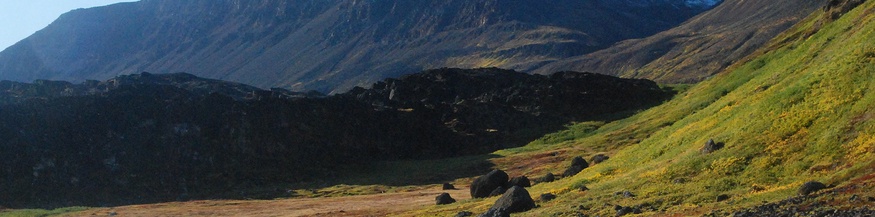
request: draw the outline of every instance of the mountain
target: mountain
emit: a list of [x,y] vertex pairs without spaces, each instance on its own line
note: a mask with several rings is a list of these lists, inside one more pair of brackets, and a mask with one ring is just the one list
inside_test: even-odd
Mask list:
[[772,38],[789,28],[814,11],[826,5],[827,1],[803,1],[793,0],[759,1],[727,0],[712,9],[694,17],[679,26],[646,38],[625,40],[605,49],[580,56],[556,61],[534,70],[537,73],[549,73],[564,70],[586,71],[628,77],[647,78],[662,83],[693,83],[701,81],[721,71],[757,50]]
[[7,207],[59,207],[75,205],[100,206],[167,201],[189,198],[258,197],[245,193],[253,188],[280,183],[297,183],[330,176],[337,167],[389,160],[432,159],[488,153],[498,149],[519,146],[574,121],[601,120],[658,104],[672,95],[649,80],[624,79],[591,73],[561,72],[549,76],[533,75],[493,68],[465,70],[444,68],[377,82],[373,88],[356,88],[348,92],[327,97],[311,93],[298,93],[280,89],[265,90],[237,83],[201,78],[188,74],[138,74],[121,76],[104,81],[90,81],[78,84],[62,81],[41,80],[34,83],[0,81],[0,148],[0,174],[0,205]]
[[663,0],[561,0],[557,1],[489,0],[415,1],[383,0],[357,0],[353,1],[271,0],[244,1],[234,0],[144,0],[68,12],[44,29],[0,53],[0,79],[28,82],[38,79],[80,81],[108,79],[118,75],[142,72],[186,72],[203,77],[240,82],[263,88],[278,87],[299,91],[314,90],[326,93],[341,93],[355,86],[364,86],[385,78],[441,67],[499,67],[525,71],[555,60],[592,52],[624,39],[645,37],[672,27],[711,7],[717,1]]

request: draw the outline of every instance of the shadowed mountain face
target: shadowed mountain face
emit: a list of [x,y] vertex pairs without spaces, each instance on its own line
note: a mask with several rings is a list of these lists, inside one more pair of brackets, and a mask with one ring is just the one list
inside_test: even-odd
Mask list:
[[598,120],[621,111],[632,111],[656,105],[672,95],[651,81],[619,78],[589,73],[562,72],[549,76],[533,75],[491,68],[470,70],[454,69],[438,69],[380,82],[370,89],[356,88],[349,92],[328,97],[294,92],[281,89],[264,90],[241,84],[200,78],[187,74],[156,75],[145,73],[118,77],[104,81],[89,81],[81,84],[41,80],[32,84],[6,81],[0,82],[0,155],[0,202],[6,207],[59,207],[75,205],[101,206],[174,200],[179,198],[256,197],[245,193],[251,187],[282,183],[296,183],[330,175],[339,166],[377,161],[408,159],[429,159],[487,153],[503,148],[520,146],[573,121]]
[[587,71],[613,75],[651,79],[661,83],[694,83],[707,78],[755,51],[771,39],[827,3],[827,1],[807,1],[791,0],[759,1],[727,0],[716,7],[693,18],[679,26],[646,38],[623,41],[609,48],[577,57],[556,61],[534,71],[538,73],[550,73],[561,70]]
[[256,86],[339,93],[358,85],[368,85],[375,81],[428,68],[453,67],[495,67],[529,70],[558,59],[586,54],[624,39],[644,37],[674,26],[717,3],[713,1],[653,0],[644,1],[586,0],[529,1],[523,0],[460,0],[438,1],[362,0],[347,1],[335,0],[242,1],[238,0],[145,0],[140,2],[119,4],[97,8],[76,10],[66,14],[46,28],[0,53],[0,79],[29,82],[38,79],[81,81],[88,79],[107,79],[117,75],[144,71],[163,72],[188,72],[199,76],[241,82]]

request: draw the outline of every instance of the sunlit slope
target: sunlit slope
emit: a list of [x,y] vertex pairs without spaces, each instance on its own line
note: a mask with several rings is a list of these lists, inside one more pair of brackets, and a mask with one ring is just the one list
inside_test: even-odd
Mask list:
[[[798,187],[806,181],[814,180],[841,186],[854,178],[871,173],[875,146],[875,94],[872,90],[875,77],[875,2],[869,1],[832,22],[829,12],[819,11],[776,39],[755,56],[721,74],[699,84],[665,104],[643,112],[631,118],[607,124],[592,132],[580,131],[589,127],[571,127],[579,129],[555,134],[524,148],[498,152],[510,160],[498,166],[511,170],[518,168],[515,162],[536,158],[542,153],[556,152],[563,156],[581,155],[587,158],[599,152],[612,154],[610,160],[586,169],[578,175],[551,183],[537,185],[530,190],[534,196],[550,192],[559,194],[559,200],[538,203],[542,207],[523,214],[537,216],[559,214],[615,214],[613,205],[631,206],[646,205],[645,214],[668,213],[694,214],[706,210],[744,207],[794,196]],[[700,150],[709,139],[725,143],[725,148],[706,154]],[[481,210],[490,200],[456,205],[461,209]],[[567,162],[536,172],[523,172],[536,177],[544,171],[561,173]],[[633,192],[637,197],[627,198],[614,194],[626,190]],[[716,203],[716,196],[725,194],[731,199]],[[582,192],[576,189],[583,184],[592,190]],[[452,208],[424,211],[431,214]]]

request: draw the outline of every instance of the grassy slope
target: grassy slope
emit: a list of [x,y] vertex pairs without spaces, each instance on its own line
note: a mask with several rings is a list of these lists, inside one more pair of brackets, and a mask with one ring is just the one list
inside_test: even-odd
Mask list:
[[[495,160],[497,167],[535,176],[548,171],[559,174],[567,162],[535,168],[531,167],[519,168],[519,163],[538,158],[548,152],[558,152],[562,158],[577,155],[590,156],[599,152],[609,153],[612,157],[609,161],[589,168],[574,177],[547,184],[537,185],[530,190],[534,197],[547,192],[559,193],[559,199],[538,205],[542,207],[521,215],[538,216],[578,213],[579,204],[590,210],[582,212],[589,214],[614,214],[611,204],[630,206],[647,203],[669,213],[695,213],[713,209],[728,209],[751,206],[766,201],[774,201],[792,196],[803,182],[812,180],[841,185],[856,177],[872,173],[875,147],[875,94],[872,90],[875,75],[875,1],[869,1],[837,20],[818,28],[824,14],[817,12],[774,41],[766,51],[758,53],[753,58],[693,87],[671,101],[627,119],[607,124],[589,123],[549,136],[526,147],[497,152],[505,158]],[[410,215],[447,215],[461,210],[484,211],[496,198],[491,198],[422,210]],[[699,150],[707,140],[712,139],[726,143],[726,148],[710,154],[701,154]],[[635,200],[614,196],[615,191],[630,190],[639,196]],[[730,201],[715,202],[716,195],[730,194]],[[591,190],[584,193],[573,190],[578,185],[587,185]]]

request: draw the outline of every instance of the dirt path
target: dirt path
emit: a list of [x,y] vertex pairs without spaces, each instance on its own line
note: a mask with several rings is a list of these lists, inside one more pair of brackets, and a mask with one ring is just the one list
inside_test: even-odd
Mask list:
[[471,199],[467,187],[459,186],[460,190],[443,190],[436,188],[410,192],[328,198],[285,199],[281,200],[215,200],[165,203],[158,204],[136,205],[107,208],[98,208],[70,214],[63,216],[148,216],[152,217],[169,216],[295,216],[382,216],[434,205],[436,196],[443,192],[450,193],[452,197],[458,200]]

